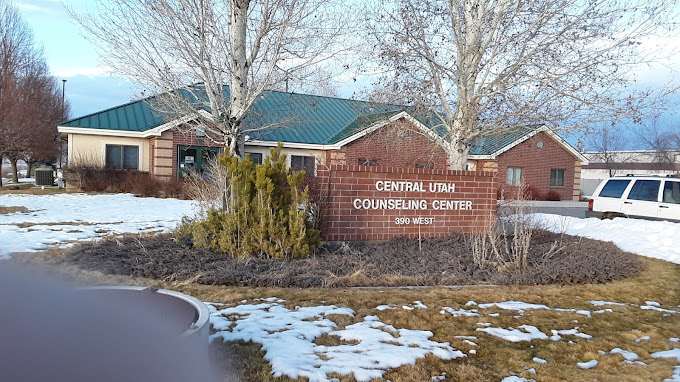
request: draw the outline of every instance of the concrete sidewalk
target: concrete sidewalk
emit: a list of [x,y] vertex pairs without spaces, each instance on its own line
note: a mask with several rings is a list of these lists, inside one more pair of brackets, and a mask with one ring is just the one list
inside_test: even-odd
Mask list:
[[553,214],[581,218],[585,218],[588,204],[587,202],[573,201],[537,201],[533,200],[525,201],[498,200],[498,212],[501,214],[507,214],[512,212],[512,209],[521,206],[525,206],[532,213],[540,213]]

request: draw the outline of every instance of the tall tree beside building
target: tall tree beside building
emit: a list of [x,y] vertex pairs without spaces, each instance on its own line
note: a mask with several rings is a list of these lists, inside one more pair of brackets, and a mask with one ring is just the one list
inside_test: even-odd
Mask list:
[[518,124],[542,123],[559,124],[562,128],[578,126],[586,121],[605,120],[613,114],[629,114],[645,104],[638,97],[622,96],[622,89],[634,79],[628,69],[641,62],[654,59],[648,55],[642,58],[638,50],[642,39],[660,32],[673,21],[672,1],[660,0],[642,1],[500,0],[384,0],[372,14],[370,25],[381,65],[389,71],[382,82],[395,94],[407,98],[415,106],[436,115],[446,132],[439,142],[448,150],[451,168],[464,169],[471,140],[487,131]]
[[[94,14],[72,14],[90,38],[102,51],[102,57],[114,70],[145,86],[150,92],[164,95],[153,99],[152,105],[169,119],[188,116],[199,121],[209,138],[222,144],[232,153],[236,154],[245,134],[252,128],[244,125],[243,119],[263,89],[278,88],[293,77],[300,82],[300,75],[315,72],[309,69],[332,57],[343,49],[333,49],[334,44],[342,35],[344,29],[342,12],[336,12],[342,4],[333,0],[110,0],[98,2],[98,8]],[[225,98],[224,88],[229,85],[229,97]]]
[[617,173],[617,163],[624,163],[632,159],[619,154],[626,146],[626,138],[622,131],[616,129],[616,124],[611,123],[609,124],[604,124],[594,129],[589,136],[589,146],[596,152],[595,156],[600,162],[605,164],[607,170],[610,176],[615,176]]
[[63,105],[57,84],[48,72],[42,51],[35,46],[31,32],[15,9],[7,2],[0,2],[0,160],[7,158],[11,161],[14,180],[18,182],[17,160],[25,160],[29,165],[36,160],[51,161],[55,159],[58,147],[56,125],[67,116],[68,104]]

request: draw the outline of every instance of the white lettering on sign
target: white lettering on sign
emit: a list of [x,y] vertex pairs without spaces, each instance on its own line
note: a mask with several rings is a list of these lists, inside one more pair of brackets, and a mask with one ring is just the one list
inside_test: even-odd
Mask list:
[[[427,192],[423,182],[417,181],[398,181],[380,180],[375,182],[375,190],[383,192]],[[430,182],[428,185],[427,190],[434,193],[451,193],[455,192],[455,183]]]
[[458,200],[433,200],[432,203],[432,209],[437,210],[472,210],[472,201]]
[[429,207],[426,200],[400,199],[353,199],[353,206],[355,209],[392,210],[426,210],[430,209],[437,210],[472,210],[473,205],[472,201],[466,200],[433,200]]
[[395,224],[400,225],[410,224],[417,225],[429,225],[433,224],[435,218],[431,217],[416,217],[412,218],[408,217],[397,217],[394,221]]
[[394,199],[354,199],[353,204],[355,209],[387,209],[392,210],[396,209],[401,210],[423,210],[427,209],[427,200]]

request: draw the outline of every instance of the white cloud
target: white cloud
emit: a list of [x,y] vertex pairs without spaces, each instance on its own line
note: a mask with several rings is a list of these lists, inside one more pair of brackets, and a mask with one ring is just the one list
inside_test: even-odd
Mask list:
[[16,1],[14,5],[21,11],[27,12],[50,13],[56,11],[61,11],[63,8],[60,0],[19,0],[21,1]]

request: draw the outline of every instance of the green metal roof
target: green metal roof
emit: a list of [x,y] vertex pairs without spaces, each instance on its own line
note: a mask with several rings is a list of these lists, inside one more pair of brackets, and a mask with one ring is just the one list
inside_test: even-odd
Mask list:
[[[248,133],[252,139],[267,141],[318,144],[332,144],[366,127],[369,120],[366,116],[377,114],[385,115],[398,113],[403,107],[396,105],[383,104],[354,100],[275,91],[265,91],[259,96],[243,122],[247,129],[262,127],[269,128]],[[169,120],[152,108],[152,98],[146,98],[64,122],[60,126],[95,129],[102,129],[143,132],[161,125]]]
[[469,153],[471,155],[491,155],[524,137],[532,133],[544,125],[532,125],[530,126],[521,126],[508,128],[479,136],[474,139],[471,145]]
[[[265,91],[258,98],[243,122],[247,129],[251,128],[266,127],[266,129],[248,132],[251,139],[274,142],[300,143],[329,145],[334,144],[400,112],[407,109],[403,106],[377,103],[347,99],[274,91]],[[150,97],[63,122],[61,126],[80,128],[114,130],[130,132],[141,132],[149,130],[168,122],[168,118],[155,111],[151,105],[154,97]],[[490,155],[532,132],[541,125],[510,128],[494,133],[480,136],[473,141],[470,151],[470,155]],[[446,133],[436,118],[417,115],[418,120],[441,135]],[[228,90],[225,86],[225,98],[228,98]]]

